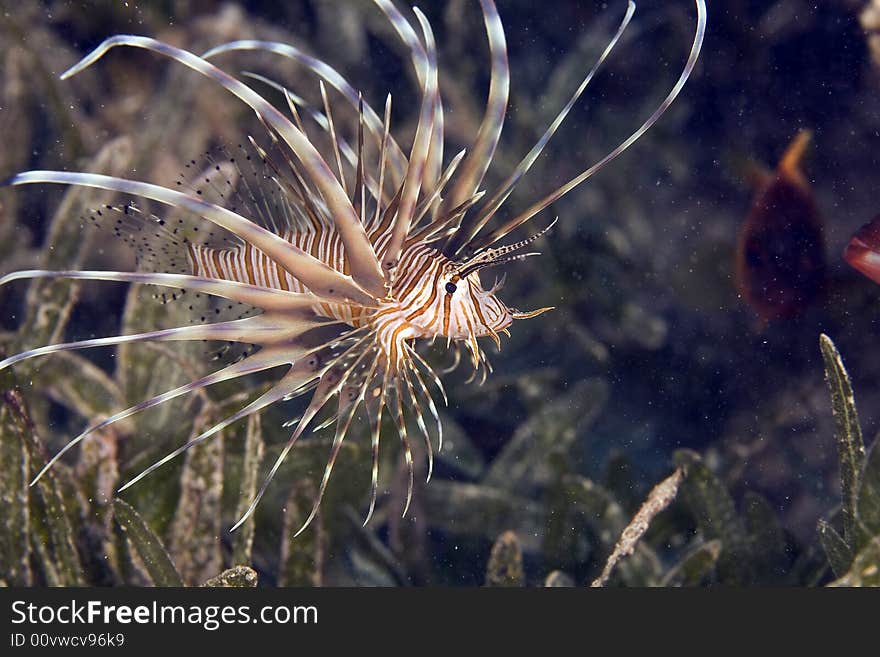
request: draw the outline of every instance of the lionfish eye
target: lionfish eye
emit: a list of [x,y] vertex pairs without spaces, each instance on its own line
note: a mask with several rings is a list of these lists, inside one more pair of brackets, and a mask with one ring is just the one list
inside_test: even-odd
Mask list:
[[450,282],[446,282],[445,289],[447,293],[452,294],[456,291],[457,287],[455,283]]

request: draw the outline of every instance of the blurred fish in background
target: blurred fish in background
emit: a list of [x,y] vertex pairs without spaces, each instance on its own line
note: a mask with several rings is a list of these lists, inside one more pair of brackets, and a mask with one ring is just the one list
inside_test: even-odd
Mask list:
[[736,285],[739,292],[758,316],[761,325],[779,319],[794,319],[823,293],[826,275],[823,230],[816,201],[809,183],[800,166],[812,136],[809,131],[800,131],[790,144],[773,172],[754,166],[751,174],[757,191],[747,218],[740,231],[736,252]]
[[880,283],[880,215],[872,221],[865,225],[856,232],[846,247],[843,258],[853,267],[875,282]]

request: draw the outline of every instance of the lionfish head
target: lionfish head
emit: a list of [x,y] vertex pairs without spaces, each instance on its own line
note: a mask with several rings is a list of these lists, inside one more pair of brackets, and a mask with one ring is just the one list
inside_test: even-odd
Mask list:
[[[523,248],[531,244],[550,230],[557,223],[555,218],[552,223],[542,230],[530,237],[511,244],[496,248],[488,248],[478,252],[463,262],[455,264],[444,287],[446,293],[454,295],[461,285],[468,294],[460,294],[458,302],[462,307],[463,312],[478,316],[480,321],[475,324],[474,332],[478,337],[489,336],[498,341],[498,333],[507,329],[515,319],[528,319],[553,309],[551,306],[531,311],[522,311],[508,307],[497,295],[504,285],[506,274],[500,278],[496,278],[494,283],[488,290],[483,288],[479,275],[480,270],[512,263],[541,254],[537,252],[520,252]],[[467,335],[455,336],[454,337],[468,337]]]

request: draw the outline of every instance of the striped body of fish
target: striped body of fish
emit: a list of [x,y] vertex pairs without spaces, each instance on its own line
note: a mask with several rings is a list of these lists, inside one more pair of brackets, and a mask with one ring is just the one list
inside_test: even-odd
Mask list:
[[[466,279],[451,283],[459,266],[435,249],[423,244],[417,244],[402,250],[399,267],[402,274],[394,280],[388,299],[380,303],[374,312],[352,304],[316,301],[313,310],[317,316],[341,321],[355,328],[371,325],[386,353],[392,353],[392,342],[411,339],[444,337],[455,340],[470,340],[477,337],[490,336],[497,340],[499,332],[504,331],[515,318],[523,318],[548,309],[524,313],[510,310],[494,293],[483,289],[477,273],[471,273]],[[297,279],[261,251],[247,244],[231,249],[217,249],[191,244],[188,249],[191,268],[196,276],[247,283],[251,285],[308,294],[308,289]],[[281,235],[284,239],[334,268],[345,269],[341,241],[329,232],[292,232],[288,230]],[[473,354],[479,353],[475,344]]]
[[[498,222],[499,211],[615,46],[636,9],[631,1],[619,28],[600,57],[534,147],[492,195],[479,190],[500,138],[510,83],[504,31],[493,0],[480,0],[491,55],[490,82],[484,117],[471,148],[443,163],[444,125],[434,37],[427,19],[415,8],[419,30],[388,0],[374,0],[411,54],[421,93],[417,129],[406,153],[390,132],[391,96],[381,117],[349,82],[327,64],[286,43],[241,40],[220,46],[200,56],[147,37],[124,35],[109,38],[61,77],[67,78],[94,64],[109,50],[120,45],[145,49],[174,60],[216,83],[252,110],[266,134],[243,147],[259,172],[250,176],[232,156],[207,169],[206,190],[173,189],[139,181],[88,173],[32,171],[15,175],[8,184],[49,183],[81,185],[146,199],[169,208],[167,215],[149,214],[132,204],[106,208],[120,213],[116,230],[140,255],[138,272],[21,270],[1,278],[0,285],[19,279],[56,277],[149,284],[237,302],[256,309],[257,314],[199,324],[35,348],[2,360],[0,369],[31,357],[54,352],[143,341],[216,340],[257,346],[252,353],[212,373],[132,406],[86,428],[49,461],[34,481],[69,450],[98,429],[182,395],[222,382],[286,365],[286,371],[269,390],[226,419],[183,444],[124,485],[121,490],[226,427],[281,400],[312,393],[306,408],[238,526],[250,516],[287,454],[323,409],[331,408],[336,435],[307,526],[316,514],[342,443],[356,418],[366,417],[372,448],[372,483],[367,521],[374,510],[377,492],[379,443],[383,412],[393,417],[409,470],[408,508],[414,469],[406,416],[413,417],[426,444],[429,480],[432,467],[432,436],[425,418],[431,418],[439,444],[443,435],[432,390],[446,397],[438,376],[417,350],[419,340],[440,338],[469,353],[476,374],[490,369],[478,339],[486,336],[497,344],[514,320],[536,316],[549,308],[524,313],[507,307],[498,297],[499,283],[485,289],[479,272],[536,254],[522,251],[548,229],[506,246],[498,243],[621,154],[658,120],[682,89],[697,60],[705,31],[706,11],[703,0],[697,0],[697,30],[684,70],[666,98],[635,132],[600,161],[520,213]],[[279,82],[248,73],[250,79],[282,93],[287,106],[277,108],[249,86],[211,63],[226,53],[258,50],[295,61],[317,77],[324,107],[314,107]],[[357,143],[348,143],[337,129],[325,84],[332,88],[356,119]],[[201,239],[170,221],[183,213],[210,225],[212,239]],[[307,136],[306,121],[328,137],[320,147]]]

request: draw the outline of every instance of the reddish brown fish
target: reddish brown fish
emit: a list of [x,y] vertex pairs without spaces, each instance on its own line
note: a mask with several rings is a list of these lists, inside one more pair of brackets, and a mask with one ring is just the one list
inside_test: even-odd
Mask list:
[[763,322],[796,317],[821,294],[825,281],[824,240],[818,210],[809,184],[801,169],[800,164],[811,136],[810,131],[801,131],[790,144],[774,172],[763,172],[755,177],[758,189],[747,219],[740,232],[736,254],[736,281],[737,289]]
[[875,282],[880,283],[880,214],[874,220],[860,228],[851,239],[844,251],[843,257],[849,264]]

